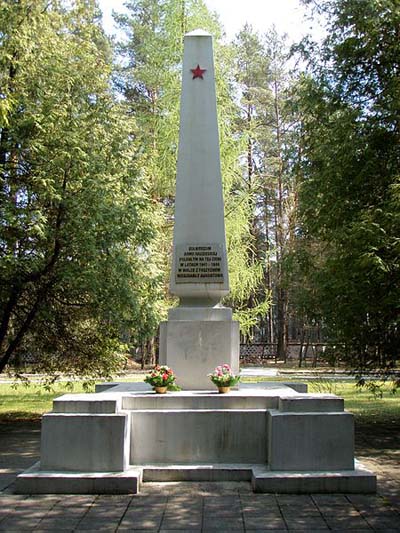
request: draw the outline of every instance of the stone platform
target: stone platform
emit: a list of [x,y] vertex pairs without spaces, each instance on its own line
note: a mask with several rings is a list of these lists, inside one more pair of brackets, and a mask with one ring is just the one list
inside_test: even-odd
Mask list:
[[217,481],[251,480],[255,492],[291,493],[346,492],[368,493],[376,491],[376,477],[354,461],[354,429],[353,416],[344,410],[343,400],[334,395],[304,393],[304,385],[266,382],[256,388],[248,384],[222,395],[216,391],[185,391],[156,395],[146,383],[103,384],[97,394],[67,394],[54,400],[53,412],[43,416],[41,446],[41,463],[18,477],[17,492],[41,493],[45,491],[73,493],[139,492],[141,481]]

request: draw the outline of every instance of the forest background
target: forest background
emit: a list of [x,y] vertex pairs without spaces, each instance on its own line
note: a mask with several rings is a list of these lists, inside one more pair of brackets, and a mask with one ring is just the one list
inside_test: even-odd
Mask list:
[[214,35],[220,140],[231,292],[224,304],[232,306],[241,327],[242,342],[255,340],[276,345],[276,357],[285,361],[290,330],[304,343],[316,336],[330,346],[325,357],[336,356],[354,369],[377,368],[386,373],[396,367],[399,355],[400,249],[400,7],[397,0],[303,0],[311,15],[320,19],[326,33],[321,43],[308,38],[289,48],[284,37],[273,28],[260,35],[247,25],[227,44],[219,20],[201,0],[128,0],[124,14],[115,15],[121,37],[110,39],[101,26],[101,12],[95,0],[0,0],[0,372],[27,353],[36,356],[37,370],[56,375],[61,372],[95,378],[110,375],[124,364],[126,354],[140,347],[155,357],[158,325],[174,302],[168,294],[179,114],[180,73],[184,34],[200,26]]

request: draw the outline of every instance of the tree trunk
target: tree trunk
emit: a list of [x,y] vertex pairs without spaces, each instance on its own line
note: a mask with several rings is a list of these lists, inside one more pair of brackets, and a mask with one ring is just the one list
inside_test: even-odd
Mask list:
[[313,344],[312,347],[313,352],[313,356],[312,367],[315,368],[316,368],[317,364],[317,349],[315,344]]
[[304,361],[306,367],[306,361],[309,347],[310,339],[310,335],[308,332],[306,344],[304,352]]
[[278,288],[277,314],[277,357],[286,363],[287,357],[286,327],[285,298],[285,292],[282,288]]
[[[247,142],[247,186],[250,193],[252,188],[252,180],[254,171],[253,152],[253,140],[250,134],[251,130],[252,122],[252,107],[248,103],[246,111],[246,117],[247,127],[249,131]],[[256,257],[255,251],[256,239],[256,226],[255,217],[254,215],[251,221],[250,231],[252,239],[254,246],[250,246],[248,249],[248,260],[250,265],[254,265]],[[254,307],[254,296],[251,292],[248,299],[247,305],[250,309]],[[252,337],[253,333],[253,327],[249,332],[249,336]]]
[[300,368],[302,367],[303,357],[303,349],[305,337],[305,330],[303,325],[300,341],[299,358],[298,367]]
[[[265,189],[264,194],[264,214],[265,236],[265,244],[266,248],[265,253],[266,254],[264,276],[264,282],[266,291],[270,294],[272,294],[271,269],[271,264],[270,255],[271,247],[269,231],[269,215],[268,211],[269,205],[267,201],[267,192]],[[266,321],[266,326],[267,331],[266,338],[266,342],[270,343],[274,343],[274,327],[273,318],[272,305],[270,305],[267,312]]]
[[146,358],[146,349],[145,344],[143,341],[141,344],[141,369],[143,370],[145,366]]
[[283,263],[285,239],[284,240],[283,191],[283,163],[281,149],[281,120],[279,104],[279,89],[277,79],[274,82],[274,99],[275,121],[276,132],[277,158],[279,162],[279,167],[277,175],[277,197],[275,203],[275,227],[276,249],[277,271],[277,346],[277,357],[285,362],[287,359],[287,306],[286,302],[287,296],[285,289],[283,287]]
[[8,346],[0,360],[0,372],[1,374],[5,367],[9,362],[13,354],[20,344],[35,318],[39,309],[46,297],[47,293],[50,288],[50,284],[45,284],[38,292],[35,301],[30,310],[27,314],[24,320],[17,333],[11,341]]
[[155,343],[155,338],[154,336],[150,338],[149,344],[150,362],[150,363],[153,367],[156,363]]

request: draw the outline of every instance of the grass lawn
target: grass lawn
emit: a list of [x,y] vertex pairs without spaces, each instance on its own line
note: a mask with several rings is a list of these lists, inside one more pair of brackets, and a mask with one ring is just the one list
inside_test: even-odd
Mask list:
[[[316,392],[333,393],[345,398],[345,408],[354,413],[358,422],[373,425],[377,423],[398,426],[400,418],[400,392],[395,395],[390,393],[389,388],[386,389],[383,398],[374,398],[370,392],[366,390],[359,391],[352,383],[344,382],[321,382],[309,382],[309,392]],[[72,392],[77,393],[84,392],[82,383],[74,383],[71,390],[66,383],[57,383],[52,391],[47,391],[41,386],[34,384],[27,386],[22,384],[15,388],[11,384],[0,383],[0,421],[25,420],[31,420],[38,419],[44,413],[52,410],[52,399],[63,394]],[[141,381],[144,376],[138,375],[133,378],[118,378],[118,381]],[[257,381],[256,377],[244,381]],[[287,381],[283,377],[282,381]]]
[[392,394],[389,386],[383,387],[383,398],[375,398],[369,390],[365,389],[360,390],[353,383],[345,382],[333,382],[331,390],[321,390],[320,384],[316,383],[309,383],[309,392],[330,392],[344,398],[345,402],[345,409],[353,413],[356,418],[356,422],[360,422],[367,424],[384,423],[388,424],[399,423],[400,415],[400,390],[396,394]]
[[38,419],[45,412],[51,411],[53,398],[60,396],[60,395],[73,392],[78,393],[84,392],[83,387],[81,383],[75,383],[72,388],[68,388],[65,382],[54,385],[53,391],[45,391],[44,387],[33,384],[27,386],[23,384],[17,386],[16,388],[9,384],[0,383],[0,421],[31,420]]

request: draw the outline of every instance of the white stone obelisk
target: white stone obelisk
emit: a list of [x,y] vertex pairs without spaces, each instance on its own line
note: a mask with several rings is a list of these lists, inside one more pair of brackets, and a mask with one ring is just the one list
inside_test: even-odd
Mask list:
[[169,310],[168,321],[161,324],[160,333],[160,362],[170,365],[177,374],[177,383],[185,389],[210,389],[213,385],[207,376],[218,364],[229,363],[236,373],[239,369],[239,334],[238,323],[232,320],[232,310],[221,306],[220,300],[229,293],[229,287],[219,146],[212,40],[211,35],[201,30],[185,34],[180,119],[180,128],[175,209],[173,257],[170,291],[180,299],[179,307]]

